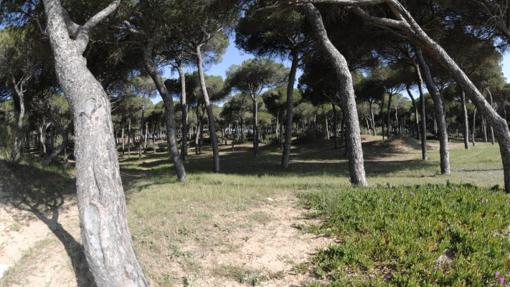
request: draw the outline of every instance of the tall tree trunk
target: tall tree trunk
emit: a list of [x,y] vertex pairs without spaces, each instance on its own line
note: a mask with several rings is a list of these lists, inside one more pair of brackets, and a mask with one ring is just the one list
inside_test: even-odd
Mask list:
[[423,73],[426,85],[429,92],[433,98],[434,105],[435,109],[435,118],[438,125],[438,133],[440,148],[440,162],[441,174],[450,174],[449,152],[448,149],[448,135],[446,121],[442,96],[440,95],[431,75],[430,69],[423,56],[420,49],[416,50],[417,59]]
[[76,180],[79,216],[80,216],[81,236],[88,265],[98,287],[124,286],[129,287],[143,287],[148,285],[132,246],[131,236],[128,228],[125,199],[114,140],[110,100],[103,88],[87,67],[86,59],[82,55],[87,45],[88,41],[88,32],[95,24],[106,17],[116,9],[121,1],[115,1],[84,24],[84,28],[78,30],[75,40],[71,39],[65,19],[65,13],[59,0],[43,0],[47,20],[47,30],[54,55],[56,74],[63,91],[70,104],[73,115],[75,136]]
[[145,121],[145,125],[144,140],[144,153],[147,153],[148,145],[149,129],[149,125],[148,121]]
[[186,84],[186,77],[183,65],[182,63],[178,65],[179,76],[181,85],[181,101],[182,117],[181,121],[182,121],[181,128],[182,132],[181,153],[181,157],[184,162],[188,154],[188,107],[187,103]]
[[476,144],[476,122],[477,110],[475,107],[475,110],[473,112],[473,118],[472,135],[472,145],[475,146]]
[[387,132],[387,138],[390,139],[391,135],[391,115],[392,99],[393,95],[392,93],[388,93],[388,97],[387,112],[386,126]]
[[334,65],[336,75],[339,81],[339,91],[338,95],[342,108],[347,119],[347,134],[348,138],[347,143],[351,182],[353,185],[364,186],[368,185],[365,173],[362,144],[358,115],[351,73],[349,71],[347,62],[344,57],[331,42],[328,37],[327,32],[324,26],[320,12],[312,3],[304,4],[305,13],[312,26],[314,33],[321,43],[324,49],[326,50],[331,61]]
[[336,107],[334,103],[331,103],[333,112],[333,118],[334,140],[334,149],[338,149],[338,117]]
[[14,139],[13,148],[11,154],[11,160],[15,162],[19,161],[21,157],[23,144],[24,142],[23,125],[25,117],[25,98],[24,100],[25,87],[24,89],[25,80],[23,79],[17,82],[13,77],[12,81],[14,88],[16,97],[17,95],[18,106],[16,110],[16,129],[14,135]]
[[487,126],[487,122],[484,116],[482,116],[482,133],[484,137],[484,142],[487,143],[488,143],[488,139]]
[[281,164],[284,169],[288,168],[289,164],[291,148],[292,141],[293,127],[293,117],[294,101],[293,96],[295,79],[298,66],[299,62],[299,54],[294,50],[291,54],[292,61],[291,68],[288,80],[287,89],[286,114],[285,130],[285,134]]
[[256,156],[258,155],[259,139],[259,135],[258,116],[258,104],[257,100],[256,95],[253,94],[251,95],[252,99],[253,117],[253,147],[254,155]]
[[326,111],[325,110],[323,114],[324,116],[324,121],[325,135],[325,139],[329,141],[330,139],[330,134],[328,118]]
[[465,92],[463,90],[461,93],[461,101],[463,113],[463,121],[464,125],[463,129],[464,145],[466,150],[470,149],[469,148],[469,120],[467,107],[466,102]]
[[419,110],[415,99],[410,89],[410,85],[406,85],[406,89],[408,94],[411,99],[414,111],[414,117],[415,129],[416,138],[419,139],[420,137],[420,131],[419,114]]
[[425,95],[423,91],[423,85],[424,87],[423,78],[420,69],[419,65],[415,60],[413,64],[415,71],[416,75],[418,84],[418,88],[421,100],[421,111],[420,115],[421,125],[421,144],[422,156],[422,160],[428,160],[427,149],[427,125],[426,106],[426,102]]
[[213,113],[212,106],[207,89],[203,67],[202,51],[201,50],[202,45],[198,45],[196,49],[197,57],[197,64],[200,80],[200,84],[206,107],[207,117],[208,115],[209,130],[211,142],[213,153],[213,171],[217,173],[220,171],[220,160],[218,144],[214,114]]
[[128,120],[128,136],[127,134],[128,140],[127,144],[128,148],[128,157],[132,156],[131,155],[131,150],[132,136],[131,121],[131,117],[129,117]]
[[369,100],[370,118],[370,120],[372,128],[372,132],[373,136],[376,136],[376,129],[375,118],[373,108],[373,100]]
[[[490,127],[491,143],[493,146],[495,143],[495,138],[494,129],[491,125]],[[490,90],[490,89],[487,88],[487,94],[488,92],[491,107],[495,108],[494,107],[494,105],[493,96]]]
[[123,122],[123,124],[121,133],[122,141],[122,154],[124,157],[125,151],[125,127]]
[[152,41],[147,46],[144,53],[145,67],[148,73],[154,82],[157,89],[163,100],[165,111],[165,119],[167,135],[167,142],[169,155],[174,165],[177,179],[182,182],[186,180],[186,172],[182,161],[179,154],[176,136],[175,110],[172,96],[169,92],[152,59],[153,47]]
[[39,140],[41,148],[41,158],[42,158],[46,157],[47,153],[46,140],[46,124],[44,120],[43,123],[38,127],[39,135]]

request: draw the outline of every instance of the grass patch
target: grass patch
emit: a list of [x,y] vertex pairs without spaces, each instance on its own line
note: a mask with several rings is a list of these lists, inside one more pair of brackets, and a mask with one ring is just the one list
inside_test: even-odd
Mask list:
[[495,273],[499,271],[503,274],[507,271],[509,261],[510,245],[507,232],[510,220],[509,198],[506,194],[466,185],[450,185],[446,186],[430,185],[419,187],[410,187],[326,190],[318,193],[304,193],[301,197],[304,204],[316,212],[325,222],[315,231],[336,236],[341,243],[333,245],[318,254],[314,260],[314,270],[318,276],[331,280],[329,286],[496,286]]

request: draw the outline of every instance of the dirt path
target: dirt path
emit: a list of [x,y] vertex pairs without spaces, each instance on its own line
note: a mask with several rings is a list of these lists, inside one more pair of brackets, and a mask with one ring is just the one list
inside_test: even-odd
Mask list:
[[[164,266],[173,277],[166,286],[279,286],[301,286],[305,282],[313,280],[305,264],[317,250],[325,248],[332,241],[300,230],[312,221],[304,217],[304,210],[298,207],[294,195],[287,194],[274,198],[269,198],[260,206],[234,213],[214,215],[220,219],[235,222],[237,226],[242,226],[224,236],[216,227],[209,231],[211,240],[206,244],[199,244],[191,239],[180,247],[188,255],[171,266]],[[0,286],[78,286],[77,277],[73,269],[73,263],[61,239],[52,232],[49,226],[28,212],[2,206],[0,210],[1,215],[0,228],[0,263],[4,269],[9,268],[0,281]],[[75,239],[79,239],[79,226],[76,204],[69,203],[58,219],[63,228]],[[26,219],[24,224],[20,226],[17,220],[22,216]]]

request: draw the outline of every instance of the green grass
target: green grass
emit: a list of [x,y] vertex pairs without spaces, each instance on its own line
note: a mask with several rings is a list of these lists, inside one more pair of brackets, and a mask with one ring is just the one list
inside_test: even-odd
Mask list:
[[[316,193],[303,193],[302,202],[324,220],[323,224],[316,228],[315,232],[325,233],[338,238],[340,242],[319,253],[313,261],[314,269],[317,275],[330,280],[329,286],[496,286],[495,272],[507,273],[510,249],[508,229],[510,220],[510,198],[502,192],[482,189],[466,185],[440,186],[430,185],[418,187],[409,187],[357,189],[331,189]],[[440,265],[436,260],[446,252],[453,255],[453,263]]]

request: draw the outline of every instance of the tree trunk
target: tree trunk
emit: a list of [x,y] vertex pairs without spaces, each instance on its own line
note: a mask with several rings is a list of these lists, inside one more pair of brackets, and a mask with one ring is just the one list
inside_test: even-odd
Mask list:
[[128,150],[128,157],[130,157],[131,153],[132,134],[131,123],[131,119],[129,116],[128,121],[128,136],[127,134],[128,140],[127,144]]
[[196,49],[197,57],[197,64],[200,80],[200,84],[206,107],[207,114],[208,118],[210,138],[213,152],[213,171],[217,173],[220,171],[220,161],[218,143],[216,132],[215,118],[213,113],[212,106],[207,89],[203,67],[203,62],[201,49],[202,45],[198,45]]
[[[103,88],[87,67],[86,59],[81,55],[87,46],[83,44],[83,37],[88,40],[88,35],[78,35],[76,40],[71,39],[65,22],[64,11],[59,0],[43,0],[47,20],[47,29],[54,56],[57,77],[73,113],[75,136],[76,179],[78,206],[80,221],[82,242],[89,267],[98,287],[124,286],[129,287],[138,287],[149,286],[133,250],[131,236],[128,228],[124,190],[122,185],[114,139],[110,100]],[[120,1],[115,1],[97,15],[104,19],[108,14],[105,9],[115,10]],[[97,16],[90,19],[99,21]]]
[[410,89],[410,85],[406,85],[406,89],[409,96],[412,102],[413,107],[414,111],[414,115],[415,129],[416,138],[419,139],[420,137],[420,133],[419,114],[418,107],[415,99]]
[[188,107],[187,103],[186,84],[186,77],[183,65],[181,63],[178,67],[179,74],[181,86],[181,98],[182,120],[181,118],[182,124],[181,130],[182,132],[181,153],[181,157],[184,162],[188,154]]
[[419,65],[415,60],[413,64],[415,71],[416,75],[418,84],[418,88],[421,100],[421,111],[420,115],[421,125],[421,142],[422,156],[422,160],[428,160],[427,149],[427,124],[426,119],[427,121],[426,110],[426,102],[425,95],[423,91],[423,85],[424,87],[423,78],[420,69]]
[[326,111],[324,111],[323,116],[324,114],[325,134],[325,139],[329,141],[330,139],[330,135],[329,126],[328,117]]
[[253,147],[254,155],[256,156],[258,155],[259,139],[259,135],[258,116],[258,104],[256,96],[252,94],[251,97],[252,97],[253,113]]
[[186,172],[179,154],[176,136],[175,110],[172,96],[169,92],[164,82],[152,60],[153,44],[150,43],[145,50],[144,58],[146,70],[154,82],[157,89],[163,100],[165,111],[164,111],[167,135],[167,142],[169,155],[174,165],[177,178],[179,181],[184,182],[186,178]]
[[281,165],[284,169],[287,169],[289,165],[290,156],[292,140],[293,128],[292,129],[293,121],[293,116],[294,102],[293,98],[294,86],[296,75],[297,70],[299,62],[299,54],[294,50],[291,54],[292,60],[291,68],[288,80],[287,89],[286,114],[285,131],[285,135],[283,149]]
[[42,158],[46,157],[47,153],[46,140],[46,124],[43,120],[43,123],[38,127],[39,135],[39,140],[41,148],[41,158]]
[[463,113],[463,121],[464,125],[463,129],[464,145],[466,150],[470,149],[469,148],[469,120],[467,107],[466,102],[465,92],[463,90],[461,93],[461,101]]
[[[495,138],[494,129],[491,125],[490,127],[491,143],[493,146],[495,143]],[[490,90],[488,88],[487,90],[487,94],[488,92],[491,107],[495,108],[494,107],[494,105],[493,96]]]
[[320,12],[313,4],[308,3],[304,5],[306,15],[311,24],[315,34],[328,54],[332,63],[334,64],[336,75],[339,81],[339,91],[338,95],[342,108],[347,119],[347,133],[348,137],[347,144],[351,182],[353,185],[364,186],[368,185],[365,173],[362,144],[360,132],[360,128],[356,103],[351,73],[348,68],[348,65],[344,57],[335,47],[328,38],[327,32],[324,26]]
[[487,124],[487,122],[484,116],[482,116],[482,133],[484,137],[484,142],[487,143],[488,141]]
[[370,120],[372,128],[372,132],[373,136],[376,136],[376,129],[375,118],[373,108],[373,101],[371,100],[369,100],[370,118]]
[[391,135],[391,115],[392,99],[393,95],[392,93],[388,93],[388,97],[387,112],[386,126],[387,132],[387,138],[390,139]]
[[333,117],[334,117],[333,121],[334,137],[334,149],[338,149],[338,119],[336,107],[334,103],[332,103]]
[[11,155],[11,160],[15,162],[19,161],[21,157],[22,153],[22,149],[24,140],[23,129],[23,124],[25,116],[25,103],[24,94],[23,79],[17,84],[14,78],[12,80],[15,90],[15,94],[18,99],[18,107],[16,110],[17,113],[16,118],[17,121],[16,126],[16,130],[14,134],[14,138],[13,149]]
[[434,82],[431,74],[430,69],[423,56],[420,49],[416,50],[417,59],[423,73],[425,81],[427,88],[433,99],[435,110],[435,118],[438,125],[438,133],[440,148],[440,164],[441,174],[450,174],[449,152],[448,149],[448,135],[446,121],[442,96],[440,95]]
[[476,122],[477,110],[475,107],[475,110],[473,112],[473,118],[472,135],[472,145],[475,146],[476,144]]

